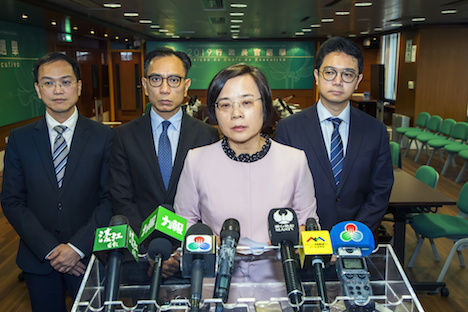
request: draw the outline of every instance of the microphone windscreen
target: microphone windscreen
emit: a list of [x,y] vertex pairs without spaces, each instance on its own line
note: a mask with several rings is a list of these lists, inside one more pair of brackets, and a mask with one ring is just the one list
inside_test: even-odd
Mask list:
[[112,226],[125,225],[129,224],[129,221],[127,217],[123,215],[114,215],[111,219],[109,223],[109,226]]
[[220,238],[223,239],[229,236],[233,237],[236,241],[238,241],[240,236],[240,226],[239,221],[233,218],[231,218],[224,221],[220,234]]
[[315,219],[316,218],[308,218],[306,221],[305,230],[308,231],[318,231],[319,229],[318,225]]
[[272,245],[278,245],[284,241],[290,241],[292,244],[297,245],[299,241],[299,230],[297,217],[295,211],[291,208],[275,208],[270,211],[268,219],[270,240]]
[[164,260],[167,260],[170,256],[172,252],[172,246],[171,242],[167,239],[163,238],[154,238],[150,243],[148,249],[148,256],[153,260],[155,259],[156,254],[161,254]]
[[211,229],[206,225],[202,223],[196,223],[189,228],[186,233],[186,237],[190,235],[213,235],[213,233]]

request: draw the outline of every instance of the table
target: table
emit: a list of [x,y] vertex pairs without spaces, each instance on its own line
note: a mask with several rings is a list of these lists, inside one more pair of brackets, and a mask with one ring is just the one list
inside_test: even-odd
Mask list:
[[[436,189],[434,189],[416,178],[412,175],[398,168],[394,168],[394,183],[389,202],[388,212],[393,214],[394,220],[394,250],[402,265],[404,266],[405,252],[405,242],[407,215],[411,208],[422,207],[420,208],[440,207],[446,205],[455,205],[456,201],[448,197]],[[423,290],[437,288],[445,285],[431,283],[424,286],[423,284],[419,287],[413,284],[416,290]]]

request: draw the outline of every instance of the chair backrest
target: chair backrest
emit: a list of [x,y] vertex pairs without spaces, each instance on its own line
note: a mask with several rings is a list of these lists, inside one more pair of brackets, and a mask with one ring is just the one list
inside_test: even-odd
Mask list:
[[426,184],[433,188],[436,188],[438,183],[439,178],[439,174],[433,167],[425,165],[421,165],[418,169],[415,174],[415,177]]
[[436,133],[439,132],[442,121],[442,119],[440,116],[436,115],[432,116],[431,116],[427,123],[426,128],[427,129],[431,131]]
[[430,114],[427,112],[422,112],[418,114],[415,124],[416,127],[425,128],[430,117]]
[[466,214],[468,214],[468,182],[466,183],[465,183],[460,192],[457,201],[457,206],[460,211]]
[[442,123],[440,128],[439,133],[445,135],[445,136],[449,136],[453,127],[456,123],[454,119],[448,118],[446,119],[444,119]]
[[466,141],[468,137],[468,123],[464,122],[457,122],[452,128],[452,130],[450,134],[450,137],[457,140]]
[[391,141],[389,144],[390,144],[390,149],[392,160],[392,164],[395,166],[400,167],[400,145],[396,142]]

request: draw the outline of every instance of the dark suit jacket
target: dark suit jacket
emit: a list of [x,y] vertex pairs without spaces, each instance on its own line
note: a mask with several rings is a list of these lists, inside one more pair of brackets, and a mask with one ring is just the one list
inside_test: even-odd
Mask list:
[[350,126],[347,150],[343,165],[343,170],[338,188],[335,184],[318,117],[316,104],[299,113],[279,121],[275,138],[279,142],[304,150],[307,156],[310,169],[313,177],[317,200],[318,214],[322,228],[330,230],[336,223],[347,220],[354,220],[362,222],[374,230],[380,222],[387,208],[393,181],[393,170],[386,127],[378,120],[363,112],[351,106]]
[[184,113],[182,119],[179,141],[170,182],[167,191],[164,186],[154,145],[150,116],[147,114],[115,129],[115,134],[110,163],[110,189],[113,202],[114,214],[119,214],[127,216],[134,231],[139,235],[141,223],[161,204],[173,205],[178,182],[187,153],[189,149],[209,144],[219,140],[219,135],[217,129],[203,122]]
[[92,250],[96,228],[108,225],[112,212],[111,201],[108,187],[109,167],[109,156],[113,133],[111,129],[79,115],[72,142],[62,188],[58,189],[51,153],[51,146],[45,118],[31,124],[12,130],[5,151],[5,162],[1,200],[4,213],[21,238],[17,258],[17,264],[24,271],[37,274],[45,274],[54,270],[44,257],[60,243],[71,243],[89,256]]

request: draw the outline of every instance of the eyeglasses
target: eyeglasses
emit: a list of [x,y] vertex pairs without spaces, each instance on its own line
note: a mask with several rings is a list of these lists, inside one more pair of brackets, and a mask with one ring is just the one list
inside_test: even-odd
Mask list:
[[47,90],[51,90],[57,86],[57,85],[64,89],[71,88],[73,84],[77,83],[79,81],[75,81],[65,80],[64,81],[58,82],[47,81],[39,84],[43,89]]
[[246,97],[239,101],[233,101],[226,99],[221,100],[215,103],[215,106],[220,112],[227,113],[233,110],[235,102],[236,103],[238,103],[239,107],[245,110],[248,110],[254,107],[256,101],[262,99],[261,97],[257,98],[250,97]]
[[147,77],[147,79],[152,87],[159,87],[163,84],[163,80],[167,80],[167,85],[168,83],[169,87],[176,88],[180,86],[182,79],[186,79],[182,77],[175,75],[171,75],[166,78],[165,78],[160,75],[151,75]]
[[[340,73],[342,81],[346,83],[351,83],[355,80],[358,75],[353,71],[345,70]],[[338,73],[334,68],[327,68],[322,71],[318,71],[322,73],[322,77],[326,80],[329,81],[333,81],[336,77]]]

